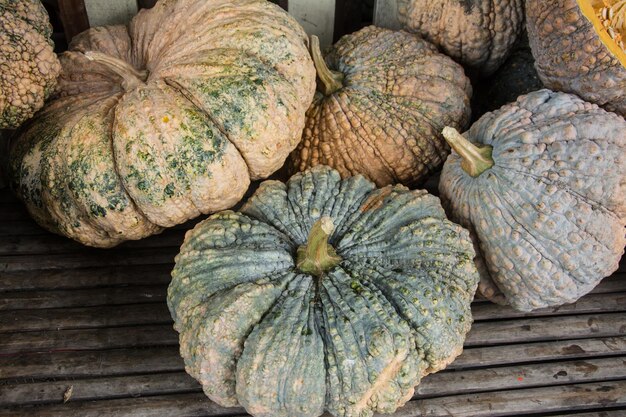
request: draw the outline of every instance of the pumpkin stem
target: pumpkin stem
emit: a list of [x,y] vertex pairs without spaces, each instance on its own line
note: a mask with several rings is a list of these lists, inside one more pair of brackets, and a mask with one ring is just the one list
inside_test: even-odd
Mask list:
[[89,60],[102,64],[110,70],[118,75],[123,79],[122,86],[126,92],[134,89],[140,85],[144,84],[148,77],[148,70],[139,71],[125,61],[100,52],[92,51],[84,52],[85,57]]
[[327,65],[322,55],[318,36],[312,35],[310,39],[310,50],[317,72],[317,76],[319,80],[318,84],[318,88],[324,95],[328,96],[341,89],[343,86],[344,75],[339,72],[330,70]]
[[451,127],[445,127],[442,132],[443,136],[453,150],[454,149],[462,158],[461,166],[471,177],[477,177],[487,170],[491,168],[494,164],[492,157],[493,146],[485,146],[479,147],[475,145],[468,140],[455,129]]
[[297,251],[297,267],[301,272],[313,275],[319,277],[337,265],[341,260],[332,246],[328,244],[328,240],[334,229],[334,225],[330,217],[321,217],[313,226],[310,231],[306,245],[300,246]]

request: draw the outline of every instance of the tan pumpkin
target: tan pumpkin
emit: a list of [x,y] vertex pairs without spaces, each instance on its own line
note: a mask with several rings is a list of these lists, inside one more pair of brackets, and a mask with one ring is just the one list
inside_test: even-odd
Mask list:
[[46,10],[39,0],[0,0],[0,129],[15,129],[43,106],[44,102],[54,90],[61,67],[53,50],[53,44],[50,38],[52,31]]
[[178,0],[159,2],[153,9],[141,11],[129,25],[95,28],[77,36],[61,59],[64,70],[59,82],[60,95],[25,127],[12,149],[11,182],[35,219],[50,230],[92,246],[109,247],[128,239],[138,239],[205,213],[230,207],[240,200],[252,179],[264,178],[279,168],[300,139],[305,111],[313,97],[315,70],[308,53],[306,35],[297,22],[279,7],[263,0]]
[[318,72],[318,91],[308,112],[302,141],[289,159],[289,171],[296,172],[318,165],[329,165],[338,171],[343,178],[361,173],[379,186],[397,183],[412,185],[418,184],[444,162],[449,150],[440,132],[447,122],[462,129],[469,123],[471,86],[461,66],[437,51],[435,46],[408,32],[384,29],[371,26],[341,38],[324,59],[315,41],[311,43],[313,56]]
[[524,21],[523,0],[398,0],[398,16],[405,29],[419,34],[439,47],[445,53],[464,65],[472,76],[487,76],[493,74],[506,59],[522,30]]
[[624,47],[626,40],[626,0],[527,0],[526,4],[527,26],[530,44],[535,59],[538,73],[545,86],[551,89],[575,94],[610,111],[626,116],[626,51]]

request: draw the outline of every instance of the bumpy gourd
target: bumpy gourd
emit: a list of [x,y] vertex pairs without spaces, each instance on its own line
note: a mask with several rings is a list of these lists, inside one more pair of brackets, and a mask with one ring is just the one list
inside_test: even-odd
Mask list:
[[433,45],[409,33],[373,27],[367,27],[356,33],[342,37],[323,60],[316,42],[312,42],[312,53],[318,72],[318,91],[308,111],[302,141],[290,157],[289,166],[291,174],[319,164],[331,166],[345,177],[361,173],[380,186],[396,183],[415,185],[442,164],[449,151],[440,133],[445,124],[463,128],[469,123],[471,86],[461,67],[449,58],[439,53]]
[[398,0],[399,19],[406,29],[417,33],[441,48],[443,52],[465,65],[471,75],[487,76],[495,72],[505,60],[522,29],[524,20],[523,0]]
[[594,288],[600,280],[616,271],[626,243],[624,228],[626,224],[626,120],[569,94],[541,90],[521,97],[516,102],[484,116],[463,136],[449,128],[444,133],[454,150],[444,165],[440,185],[441,198],[453,220],[470,229],[476,242],[478,267],[481,274],[480,291],[493,301],[510,304],[515,308],[523,311],[573,302]]
[[471,322],[470,306],[478,280],[472,244],[467,231],[447,220],[437,198],[422,191],[411,191],[399,185],[379,189],[361,176],[341,180],[339,172],[320,166],[294,176],[286,183],[266,180],[239,213],[228,211],[215,214],[188,232],[175,266],[168,292],[168,304],[180,337],[180,350],[188,372],[202,384],[205,393],[221,406],[243,405],[253,416],[280,417],[316,417],[327,411],[338,417],[369,417],[375,412],[390,413],[410,399],[422,376],[443,368],[459,354]]
[[24,129],[12,152],[12,181],[15,189],[35,219],[46,228],[92,246],[108,247],[129,239],[138,239],[205,213],[228,208],[240,200],[252,179],[264,178],[279,168],[298,142],[304,125],[304,115],[315,91],[315,70],[308,53],[306,35],[297,22],[279,7],[263,0],[174,0],[159,2],[153,9],[141,11],[129,25],[93,28],[74,38],[69,51],[61,56],[63,71],[59,84],[59,97],[46,107]]
[[624,47],[626,40],[626,0],[526,0],[527,25],[529,38],[539,75],[545,86],[551,89],[575,94],[610,111],[626,116],[626,51]]
[[15,129],[22,123],[33,116],[35,112],[43,106],[44,102],[54,90],[61,67],[53,49],[53,44],[50,39],[52,29],[45,9],[39,0],[0,0],[0,129]]

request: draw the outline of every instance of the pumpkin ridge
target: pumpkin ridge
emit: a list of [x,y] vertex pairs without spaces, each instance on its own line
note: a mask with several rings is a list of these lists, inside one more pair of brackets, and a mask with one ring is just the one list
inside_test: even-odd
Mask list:
[[208,112],[184,87],[174,80],[168,78],[164,78],[163,81],[169,86],[175,90],[183,97],[193,105],[197,110],[203,114],[210,120],[214,127],[218,129],[223,136],[228,140],[230,144],[236,148],[240,156],[246,161],[246,165],[249,173],[249,164],[245,156],[240,149],[231,138],[228,132],[224,128],[221,123],[216,120],[213,115]]

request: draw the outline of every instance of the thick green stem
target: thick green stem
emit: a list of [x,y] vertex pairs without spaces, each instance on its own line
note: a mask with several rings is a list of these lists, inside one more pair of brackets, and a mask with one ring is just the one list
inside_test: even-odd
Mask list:
[[455,129],[451,127],[445,127],[442,133],[445,139],[451,147],[461,156],[462,160],[461,166],[471,177],[477,177],[490,168],[495,164],[492,158],[493,147],[489,146],[479,147],[470,142]]
[[328,217],[322,217],[312,227],[308,237],[307,244],[298,248],[297,253],[297,267],[301,272],[313,275],[319,277],[323,275],[341,262],[341,258],[337,255],[335,249],[327,242],[334,229],[333,221]]
[[328,96],[341,89],[343,86],[344,75],[342,73],[330,70],[327,65],[322,55],[318,36],[312,35],[310,39],[310,52],[316,68],[318,80],[318,88],[324,95]]
[[140,85],[144,84],[148,77],[148,70],[139,71],[125,61],[100,52],[92,51],[84,52],[85,57],[89,60],[102,64],[110,70],[121,77],[123,80],[122,86],[126,92],[134,89]]

